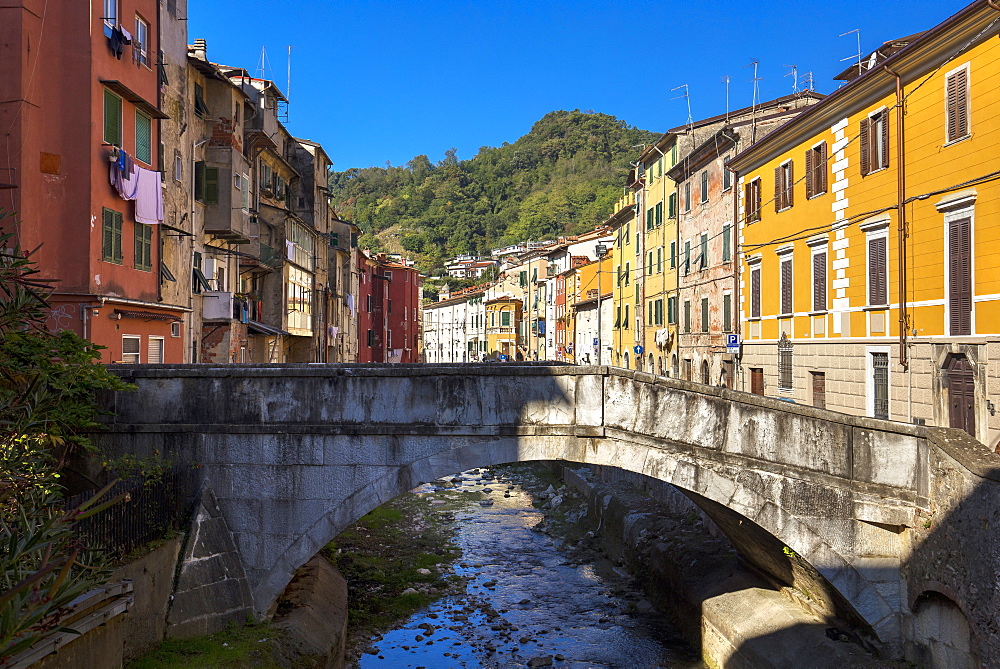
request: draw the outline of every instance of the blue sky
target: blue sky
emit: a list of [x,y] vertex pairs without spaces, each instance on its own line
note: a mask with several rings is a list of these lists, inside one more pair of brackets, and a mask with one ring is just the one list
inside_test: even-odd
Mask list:
[[632,125],[658,133],[686,122],[686,101],[672,88],[688,83],[692,114],[696,119],[724,113],[726,105],[725,75],[730,76],[730,108],[749,106],[752,96],[750,59],[759,60],[760,96],[765,100],[792,92],[789,65],[797,65],[800,76],[811,70],[818,91],[828,93],[837,87],[832,77],[847,65],[838,61],[857,53],[856,35],[837,35],[860,28],[862,51],[870,51],[886,40],[929,29],[968,4],[961,0],[857,0],[800,2],[766,0],[756,3],[716,0],[633,2],[579,0],[572,2],[550,0],[461,2],[449,0],[189,0],[189,40],[207,38],[210,60],[257,71],[262,47],[266,47],[269,64],[267,76],[286,89],[288,44],[292,46],[289,128],[295,135],[321,142],[339,170],[391,163],[397,166],[422,153],[437,161],[449,147],[456,147],[460,158],[471,158],[481,146],[515,141],[549,110],[578,108],[611,114]]

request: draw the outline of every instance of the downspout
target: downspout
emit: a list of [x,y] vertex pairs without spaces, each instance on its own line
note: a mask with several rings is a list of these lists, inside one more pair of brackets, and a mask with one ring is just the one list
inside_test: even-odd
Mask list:
[[909,323],[907,304],[907,267],[906,258],[907,228],[905,200],[904,105],[901,76],[883,65],[885,72],[894,77],[896,82],[896,115],[897,171],[897,203],[898,219],[897,223],[899,315],[899,361],[904,370],[909,368],[907,339]]
[[[742,331],[742,319],[737,315],[740,313],[739,276],[742,260],[742,251],[738,248],[736,243],[739,237],[738,230],[740,226],[739,215],[739,173],[726,165],[726,167],[732,174],[733,224],[731,233],[734,237],[731,242],[733,265],[733,300],[732,311],[734,332],[739,337]],[[740,351],[735,355],[734,376],[740,380],[740,389],[745,388],[745,380],[743,376],[741,363],[742,353],[742,345]],[[734,377],[734,388],[736,380]]]

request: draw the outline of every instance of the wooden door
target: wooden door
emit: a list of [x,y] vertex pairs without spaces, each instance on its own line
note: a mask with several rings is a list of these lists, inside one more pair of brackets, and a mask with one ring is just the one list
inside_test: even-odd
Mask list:
[[826,408],[825,395],[825,373],[821,372],[811,372],[812,382],[812,392],[813,406],[819,408]]
[[975,437],[975,383],[973,367],[964,355],[954,355],[949,357],[945,369],[948,391],[949,413],[949,423],[951,427],[961,429]]
[[764,376],[762,368],[751,368],[751,393],[759,395],[764,395]]

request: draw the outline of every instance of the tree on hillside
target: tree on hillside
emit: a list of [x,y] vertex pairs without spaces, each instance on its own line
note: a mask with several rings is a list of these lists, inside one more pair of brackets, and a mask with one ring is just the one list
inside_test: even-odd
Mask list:
[[397,224],[404,230],[399,244],[416,258],[422,268],[440,267],[443,259],[465,253],[482,254],[502,244],[583,232],[605,220],[618,196],[637,143],[656,141],[658,135],[632,127],[610,115],[578,111],[553,111],[535,123],[530,132],[514,142],[495,147],[483,147],[470,160],[459,160],[455,149],[449,149],[436,165],[425,155],[416,156],[403,167],[353,169],[331,174],[330,187],[338,213],[362,226],[368,246],[378,248],[380,235]]

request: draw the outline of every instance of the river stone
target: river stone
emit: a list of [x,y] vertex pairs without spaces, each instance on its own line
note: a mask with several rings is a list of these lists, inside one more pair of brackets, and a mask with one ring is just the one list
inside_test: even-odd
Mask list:
[[495,502],[491,499],[486,499],[488,500],[483,500],[479,502],[481,506],[488,507],[488,506],[492,506]]
[[553,656],[540,656],[539,657],[531,658],[528,662],[527,666],[530,668],[543,667],[548,666],[552,666],[553,662]]
[[417,568],[417,573],[423,575],[429,575],[432,573],[429,569],[423,568],[419,568],[418,570]]

